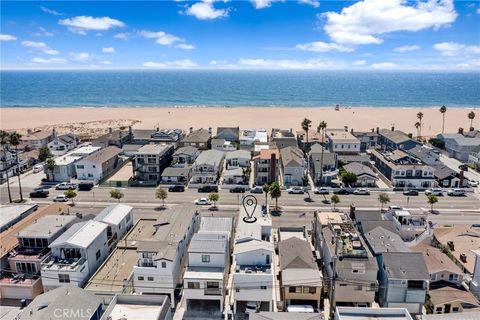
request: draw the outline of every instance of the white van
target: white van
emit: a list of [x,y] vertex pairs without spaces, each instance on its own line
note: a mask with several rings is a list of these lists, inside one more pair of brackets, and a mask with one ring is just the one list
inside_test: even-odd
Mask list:
[[313,307],[310,305],[289,305],[287,308],[287,312],[298,312],[309,313],[313,313],[315,312]]
[[42,164],[38,164],[34,166],[33,169],[33,173],[38,173],[43,171],[43,166]]

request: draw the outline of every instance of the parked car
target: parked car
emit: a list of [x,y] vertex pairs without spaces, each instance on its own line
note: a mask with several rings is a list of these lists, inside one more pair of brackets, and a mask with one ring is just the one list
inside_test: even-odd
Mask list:
[[35,188],[34,191],[29,193],[30,198],[44,198],[48,197],[49,193],[49,191],[45,190],[42,188]]
[[80,182],[78,185],[78,190],[81,191],[89,191],[93,189],[94,185],[94,183],[92,182]]
[[259,193],[259,194],[263,193],[263,188],[260,186],[257,186],[253,187],[251,190],[250,188],[250,193]]
[[169,192],[183,192],[185,191],[185,187],[182,185],[173,185],[175,186],[170,186],[168,189]]
[[418,196],[419,192],[417,190],[413,189],[410,189],[403,191],[403,195],[412,196]]
[[404,209],[400,206],[396,205],[390,205],[388,208],[388,210],[402,210]]
[[468,165],[466,164],[462,164],[458,166],[459,169],[464,171],[468,171]]
[[210,186],[206,185],[208,186],[203,186],[199,188],[198,187],[198,192],[204,193],[217,192],[218,192],[218,187],[216,186]]
[[43,167],[44,168],[42,164],[38,164],[34,166],[32,171],[34,172],[32,173],[38,173],[43,171]]
[[453,188],[455,189],[451,189],[447,191],[447,195],[450,196],[465,196],[466,194],[465,190],[457,188]]
[[328,188],[320,187],[316,187],[314,190],[314,194],[320,194],[327,195],[329,194],[329,190]]
[[56,185],[55,188],[57,190],[73,190],[77,189],[77,185],[73,183],[63,182],[61,183]]
[[341,188],[334,190],[333,194],[344,195],[349,195],[351,193],[348,189],[344,188]]
[[355,189],[353,193],[353,194],[358,195],[370,195],[370,190],[365,188],[358,188],[360,189]]
[[296,312],[309,313],[313,313],[315,312],[314,308],[310,305],[289,305],[287,308],[287,312]]
[[294,186],[296,187],[291,187],[287,189],[288,194],[304,194],[304,191],[302,187]]
[[260,303],[256,301],[250,301],[246,303],[245,313],[249,314],[252,313],[257,313],[259,311],[260,307]]
[[443,194],[443,190],[440,188],[432,188],[430,189],[429,189],[425,191],[425,195],[429,195],[442,196]]
[[193,202],[197,205],[210,205],[211,203],[211,201],[209,199],[205,198],[200,198],[198,199],[197,199]]
[[67,202],[68,200],[68,198],[64,195],[58,195],[52,200],[55,202]]
[[479,182],[477,181],[472,180],[468,180],[467,183],[468,186],[471,187],[477,187],[479,186]]
[[246,190],[242,187],[235,187],[230,189],[230,193],[244,193],[245,191]]

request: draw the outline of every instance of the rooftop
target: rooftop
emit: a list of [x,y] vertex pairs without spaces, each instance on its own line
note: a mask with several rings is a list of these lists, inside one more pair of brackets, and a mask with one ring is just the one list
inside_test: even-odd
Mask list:
[[384,253],[383,252],[384,262],[387,271],[388,277],[396,279],[415,280],[429,280],[430,278],[425,262],[421,253],[415,252],[388,252]]
[[230,235],[232,231],[233,223],[233,219],[229,217],[212,217],[202,216],[201,218],[199,232],[225,232],[229,234]]
[[196,165],[203,165],[205,164],[214,166],[218,166],[222,161],[224,157],[224,152],[216,150],[205,150],[198,156],[195,162]]
[[82,161],[89,161],[98,164],[102,164],[107,161],[118,155],[121,151],[122,150],[117,147],[113,146],[108,146],[98,151],[93,153],[82,159]]
[[187,135],[182,141],[185,142],[207,142],[211,137],[211,133],[206,129],[201,128],[196,130],[195,130]]
[[390,231],[379,226],[365,233],[365,237],[370,247],[375,255],[380,254],[387,252],[410,252],[410,251],[400,236],[396,233]]
[[457,313],[439,314],[432,314],[422,315],[420,319],[423,320],[476,320],[480,319],[480,311],[471,311],[465,312],[466,311]]
[[162,155],[169,150],[173,148],[173,146],[171,145],[157,144],[147,144],[139,148],[135,153],[135,155]]
[[435,273],[443,271],[447,271],[451,273],[457,274],[461,274],[463,273],[461,269],[444,253],[440,250],[430,245],[428,240],[424,240],[424,241],[417,245],[409,248],[412,252],[420,252],[422,253],[429,273]]
[[336,143],[360,143],[360,141],[348,131],[346,131],[343,129],[326,129],[325,136],[329,139]]
[[226,155],[226,159],[228,160],[231,159],[235,159],[239,158],[244,159],[249,159],[251,158],[251,154],[250,151],[242,150],[235,150],[237,151],[232,151],[227,153]]
[[136,319],[147,320],[151,320],[166,319],[166,315],[170,308],[170,303],[168,297],[164,295],[142,295],[120,294],[115,297],[101,319],[118,320]]
[[57,235],[57,233],[62,231],[65,227],[71,224],[75,219],[76,221],[76,216],[64,215],[47,215],[34,220],[30,225],[26,227],[16,235],[20,238],[49,238]]
[[402,131],[398,130],[382,129],[380,129],[379,132],[380,135],[383,136],[388,139],[397,144],[403,143],[409,140],[411,140],[411,138],[409,138],[407,134]]
[[312,253],[312,248],[310,244],[305,240],[300,239],[296,237],[291,237],[278,243],[279,256],[280,264],[280,269],[283,271],[287,269],[309,269],[318,270],[318,267],[315,262]]
[[194,156],[198,151],[198,149],[192,146],[186,146],[179,148],[174,152],[174,156],[177,155],[184,155]]
[[162,173],[162,177],[168,177],[172,176],[181,177],[187,177],[192,169],[190,168],[192,167],[166,167]]
[[403,308],[374,308],[352,307],[336,307],[335,315],[337,320],[413,320],[407,309]]
[[430,297],[430,301],[431,301],[433,305],[448,304],[446,303],[460,302],[471,305],[475,306],[480,307],[479,301],[475,297],[472,293],[462,288],[458,288],[447,286],[434,289],[430,288],[428,293]]
[[48,131],[38,130],[39,131],[32,132],[26,135],[21,137],[21,140],[25,141],[32,140],[42,140],[50,137],[53,133],[52,131]]
[[312,313],[290,312],[265,312],[261,311],[261,312],[249,314],[249,320],[323,320],[324,318],[321,313]]
[[95,218],[94,220],[102,222],[113,225],[118,225],[133,209],[132,207],[127,205],[121,204],[114,204],[116,205],[111,205],[102,210]]
[[302,166],[303,164],[303,153],[298,147],[294,147],[290,146],[284,148],[280,150],[282,162],[284,166]]
[[374,171],[367,166],[361,163],[357,162],[353,162],[348,164],[347,163],[344,167],[344,168],[347,172],[351,172],[356,174],[358,176],[367,175],[372,177],[377,178],[377,176]]
[[254,160],[258,159],[265,160],[270,160],[272,155],[273,154],[274,154],[276,159],[278,160],[280,157],[280,153],[278,149],[276,148],[274,149],[264,149],[260,150],[260,151],[259,155],[258,155],[253,158]]
[[39,206],[35,204],[29,204],[27,205],[0,205],[0,209],[1,213],[0,218],[0,229],[3,230],[3,229],[30,214]]
[[192,238],[188,250],[189,253],[216,253],[221,254],[226,253],[229,245],[228,238],[226,235],[217,234],[211,233],[201,234],[195,233]]
[[479,145],[480,145],[480,137],[475,137],[465,136],[461,134],[457,133],[453,133],[455,134],[439,134],[438,136],[439,138],[443,138],[445,140],[451,140],[455,141],[455,143],[461,146],[471,146],[475,147]]
[[101,234],[107,229],[107,224],[98,221],[90,220],[91,221],[81,222],[77,223],[72,226],[65,232],[53,242],[51,243],[49,247],[75,246],[76,247],[86,248]]

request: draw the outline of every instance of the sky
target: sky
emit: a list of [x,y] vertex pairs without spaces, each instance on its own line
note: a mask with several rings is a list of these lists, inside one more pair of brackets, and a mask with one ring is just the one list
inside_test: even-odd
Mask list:
[[383,0],[345,1],[303,0],[278,1],[270,0],[234,1],[148,1],[144,2],[112,1],[95,2],[55,1],[34,2],[1,0],[0,61],[2,70],[9,69],[298,69],[333,70],[443,70],[480,71],[480,1],[425,0],[421,1]]

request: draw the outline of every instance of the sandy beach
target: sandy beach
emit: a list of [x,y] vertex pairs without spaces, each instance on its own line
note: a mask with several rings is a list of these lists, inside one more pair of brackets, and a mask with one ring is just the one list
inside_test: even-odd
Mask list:
[[[429,108],[346,108],[336,111],[332,108],[280,108],[268,107],[262,108],[254,107],[218,108],[214,107],[202,108],[164,108],[4,108],[0,109],[2,129],[14,129],[24,133],[28,129],[49,129],[56,127],[59,133],[73,132],[83,137],[92,137],[107,131],[109,127],[115,128],[124,127],[131,125],[135,128],[178,128],[187,129],[191,127],[197,128],[201,127],[236,126],[243,128],[259,128],[264,127],[268,129],[273,127],[300,130],[300,123],[305,116],[313,121],[312,128],[316,127],[321,120],[326,121],[329,128],[342,128],[346,126],[356,131],[369,130],[376,127],[385,128],[395,127],[408,133],[417,134],[414,125],[417,121],[416,114],[421,111],[424,115],[422,132],[423,136],[431,136],[441,132],[442,122],[442,115],[437,109]],[[451,109],[446,112],[445,132],[456,132],[459,127],[468,128],[470,124],[467,114],[473,109],[461,108]],[[480,127],[480,111],[473,123],[474,127]]]

